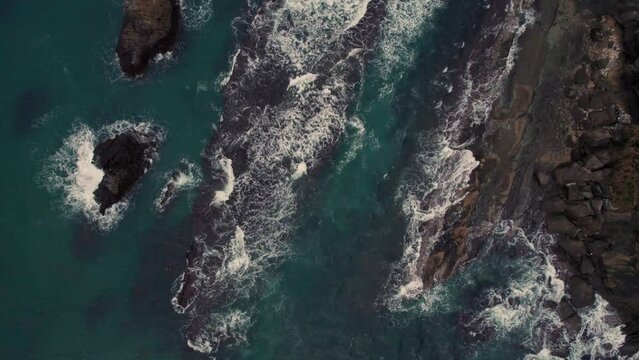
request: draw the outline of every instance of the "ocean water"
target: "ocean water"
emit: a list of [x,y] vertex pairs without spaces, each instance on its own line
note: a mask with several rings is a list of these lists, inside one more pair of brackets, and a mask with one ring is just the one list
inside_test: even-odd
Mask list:
[[[551,256],[543,250],[553,239],[542,233],[524,231],[505,219],[495,227],[492,243],[457,276],[444,285],[397,303],[388,300],[403,284],[394,282],[392,275],[402,263],[411,226],[402,197],[410,188],[433,185],[409,183],[425,134],[433,134],[443,125],[437,104],[451,86],[445,70],[453,64],[486,8],[484,1],[390,0],[388,15],[352,102],[345,111],[337,148],[321,163],[306,161],[304,148],[290,175],[296,202],[285,256],[261,273],[237,308],[210,309],[208,323],[234,340],[205,354],[191,349],[181,331],[188,321],[171,303],[189,249],[192,205],[198,195],[205,144],[216,130],[223,106],[222,91],[244,28],[236,22],[256,1],[214,0],[184,0],[185,30],[178,49],[159,58],[146,77],[136,82],[121,78],[113,53],[122,16],[120,1],[70,2],[64,6],[45,1],[25,2],[2,0],[0,7],[0,63],[3,69],[0,106],[3,159],[1,236],[4,242],[0,265],[0,359],[550,359],[545,337],[557,322],[556,315],[542,306],[545,300],[558,301],[564,293]],[[88,158],[99,137],[139,124],[161,129],[162,139],[157,158],[125,205],[103,218],[96,216],[90,194],[102,176]],[[358,20],[367,1],[295,1],[288,1],[298,21],[310,21],[320,43],[331,40],[321,36],[327,18],[346,27]],[[572,343],[570,359],[586,354],[613,355],[623,338],[619,327],[603,321],[611,316],[602,299],[584,314],[588,320],[582,335],[597,340]],[[234,226],[223,274],[231,277],[249,270],[255,255],[251,247],[251,230]],[[322,50],[285,37],[277,45],[290,50],[300,72]],[[211,200],[220,205],[243,188],[243,179],[232,176],[232,162],[219,161],[228,182]],[[158,203],[168,181],[180,190],[166,207]],[[300,74],[290,85],[301,90],[315,79],[312,74]]]

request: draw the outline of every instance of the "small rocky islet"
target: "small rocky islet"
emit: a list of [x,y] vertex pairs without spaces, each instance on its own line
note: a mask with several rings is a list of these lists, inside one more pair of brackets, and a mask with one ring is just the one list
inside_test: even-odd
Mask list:
[[181,18],[179,0],[125,0],[123,5],[124,11],[124,16],[116,51],[121,70],[127,77],[134,77],[142,75],[147,69],[150,61],[157,55],[171,51],[175,48],[180,28]]
[[124,199],[143,175],[147,172],[153,161],[159,144],[157,137],[129,130],[101,142],[94,148],[94,164],[105,173],[93,195],[100,206],[99,213],[104,214],[107,209]]

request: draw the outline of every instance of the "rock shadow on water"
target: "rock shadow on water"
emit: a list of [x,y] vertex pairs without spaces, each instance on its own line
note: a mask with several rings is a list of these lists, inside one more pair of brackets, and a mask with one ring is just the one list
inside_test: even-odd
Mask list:
[[[45,89],[37,87],[33,87],[22,92],[14,101],[14,127],[17,133],[23,135],[29,133],[36,124],[36,121],[50,109],[52,105],[52,95]],[[2,11],[2,6],[0,6],[0,11]]]
[[164,351],[168,353],[174,353],[176,349],[182,349],[179,353],[180,359],[205,359],[205,355],[191,351],[180,333],[180,328],[184,325],[178,314],[174,312],[171,302],[173,296],[172,287],[175,280],[183,270],[186,252],[191,242],[189,222],[182,222],[171,225],[165,225],[160,222],[139,237],[139,257],[137,273],[133,275],[134,280],[130,291],[129,308],[131,323],[124,324],[129,332],[142,333],[152,332],[157,338],[157,351]]

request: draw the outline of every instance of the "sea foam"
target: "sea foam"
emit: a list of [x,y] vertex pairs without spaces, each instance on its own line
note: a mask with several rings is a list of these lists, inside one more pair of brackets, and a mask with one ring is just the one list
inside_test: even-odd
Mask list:
[[[94,149],[100,141],[111,138],[128,131],[133,131],[140,137],[140,141],[163,141],[164,133],[149,122],[135,123],[121,120],[95,131],[83,124],[76,125],[71,135],[66,138],[59,150],[54,153],[44,167],[42,175],[43,184],[50,192],[62,194],[62,206],[66,214],[70,215],[81,214],[89,221],[96,224],[101,230],[108,231],[115,227],[123,217],[129,203],[127,198],[113,205],[102,214],[99,211],[100,207],[93,195],[102,180],[105,173],[94,164]],[[154,155],[149,154],[151,161]]]

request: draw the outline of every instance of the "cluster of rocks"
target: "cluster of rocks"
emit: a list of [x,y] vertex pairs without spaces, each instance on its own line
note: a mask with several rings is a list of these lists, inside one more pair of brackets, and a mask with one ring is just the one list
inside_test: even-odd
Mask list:
[[[634,94],[625,94],[611,82],[615,76],[609,58],[603,57],[592,60],[586,55],[587,62],[582,64],[575,70],[570,82],[564,89],[564,94],[572,106],[570,111],[574,124],[568,144],[571,150],[570,160],[550,170],[538,170],[535,174],[537,182],[544,190],[543,208],[548,230],[557,234],[557,254],[570,269],[566,284],[569,295],[555,307],[571,337],[579,334],[582,322],[575,310],[592,306],[597,292],[617,309],[626,325],[625,330],[631,340],[624,350],[627,354],[635,352],[633,337],[639,329],[639,303],[636,299],[639,294],[639,281],[624,281],[639,274],[639,269],[636,264],[639,239],[636,222],[636,205],[632,201],[630,206],[619,206],[626,194],[621,190],[628,182],[616,181],[621,169],[628,168],[628,164],[637,161],[626,155],[629,149],[638,146],[635,126],[629,122],[625,112]],[[590,26],[589,37],[594,49],[611,49],[615,47],[610,29],[595,23]],[[628,34],[630,27],[625,25],[624,42],[627,52],[636,54],[637,26]],[[631,165],[623,176],[637,176],[639,169]],[[632,76],[625,65],[623,72],[626,85]],[[635,43],[635,48],[628,47],[628,41]],[[606,53],[602,50],[594,54]]]
[[178,0],[124,0],[124,18],[120,33],[116,52],[118,56],[120,66],[125,75],[132,77],[140,75],[147,69],[150,60],[159,54],[171,51],[175,45],[180,24],[180,8]]
[[155,155],[158,142],[156,137],[139,133],[133,130],[129,130],[99,143],[94,150],[94,164],[104,172],[103,178],[93,195],[100,206],[99,213],[104,214],[108,208],[121,201],[130,191],[137,182],[147,171],[150,166]]

